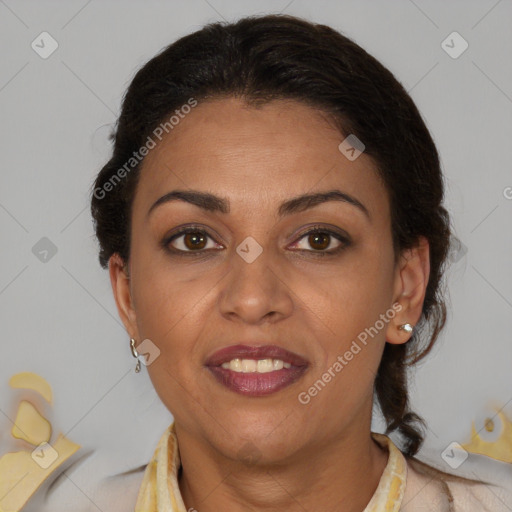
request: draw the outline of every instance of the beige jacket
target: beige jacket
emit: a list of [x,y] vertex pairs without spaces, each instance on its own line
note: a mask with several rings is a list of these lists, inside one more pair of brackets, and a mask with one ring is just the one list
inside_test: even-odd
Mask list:
[[512,512],[512,480],[508,489],[500,485],[495,485],[476,483],[471,483],[463,478],[447,474],[417,459],[408,459],[407,464],[407,484],[399,512]]

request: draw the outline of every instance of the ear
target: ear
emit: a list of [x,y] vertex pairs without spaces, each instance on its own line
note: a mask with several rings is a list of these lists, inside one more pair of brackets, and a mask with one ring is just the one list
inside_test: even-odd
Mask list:
[[114,253],[109,260],[109,273],[114,296],[119,315],[130,337],[130,338],[139,339],[138,333],[135,310],[131,294],[130,281],[130,277],[128,267],[118,253]]
[[414,327],[418,322],[421,316],[423,304],[430,273],[430,247],[427,239],[421,236],[416,246],[403,252],[395,270],[394,293],[393,304],[399,303],[401,308],[389,323],[386,332],[386,341],[392,344],[402,344],[409,340],[412,334],[398,328],[401,324],[409,323]]

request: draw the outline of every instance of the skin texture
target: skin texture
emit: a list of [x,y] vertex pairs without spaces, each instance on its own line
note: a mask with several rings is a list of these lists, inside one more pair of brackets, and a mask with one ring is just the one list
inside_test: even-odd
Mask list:
[[[186,505],[199,511],[286,510],[362,511],[376,489],[388,456],[370,437],[374,380],[385,343],[406,343],[411,335],[396,328],[407,321],[413,325],[419,321],[429,274],[428,243],[423,238],[415,249],[405,251],[394,265],[388,196],[367,154],[350,162],[337,148],[344,138],[318,110],[294,101],[274,101],[258,109],[246,106],[241,99],[227,98],[200,103],[145,158],[133,205],[129,274],[116,254],[110,260],[109,271],[119,313],[130,336],[139,342],[147,338],[160,348],[160,356],[147,368],[157,393],[174,416],[183,469],[178,482]],[[300,380],[272,395],[247,398],[220,385],[203,363],[218,348],[239,343],[258,345],[274,343],[299,354],[310,362],[308,370]],[[398,302],[402,308],[306,406],[297,400],[298,393],[308,390],[363,331]],[[279,219],[277,212],[280,203],[300,194],[338,189],[355,197],[368,208],[370,218],[348,202],[330,201]],[[176,227],[196,223],[210,234],[201,256],[169,254],[160,244]],[[206,191],[230,200],[230,213],[209,212],[183,201],[166,202],[147,214],[155,200],[174,189]],[[316,254],[343,244],[332,237],[319,246],[302,234],[314,224],[345,231],[352,241],[338,254],[323,257]],[[251,264],[240,257],[235,248],[250,235],[264,250]],[[185,234],[171,243],[174,247],[195,252]],[[248,448],[257,454],[252,464],[242,458]]]

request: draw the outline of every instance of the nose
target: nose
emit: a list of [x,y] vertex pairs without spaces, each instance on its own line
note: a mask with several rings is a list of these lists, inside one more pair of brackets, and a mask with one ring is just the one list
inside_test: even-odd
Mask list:
[[287,282],[283,266],[286,262],[278,263],[277,258],[273,258],[269,251],[264,250],[255,260],[250,263],[242,258],[237,252],[233,252],[230,263],[230,270],[223,282],[218,303],[222,315],[231,320],[236,320],[249,324],[258,324],[269,321],[275,322],[290,316],[294,307],[293,294]]

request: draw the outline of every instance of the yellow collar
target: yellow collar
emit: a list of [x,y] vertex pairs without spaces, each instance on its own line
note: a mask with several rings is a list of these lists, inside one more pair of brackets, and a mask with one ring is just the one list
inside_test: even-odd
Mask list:
[[[135,509],[135,512],[187,512],[178,484],[178,471],[181,465],[173,421],[159,441],[153,456],[146,468],[140,488]],[[388,450],[389,454],[388,461],[377,488],[369,503],[363,512],[398,512],[400,507],[405,490],[407,471],[407,464],[404,456],[387,435],[371,432],[373,439]]]
[[387,449],[389,454],[388,461],[375,492],[367,506],[363,512],[398,512],[400,508],[406,487],[407,465],[405,457],[389,437],[383,434],[372,432],[371,434],[374,440]]

